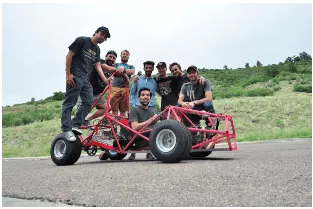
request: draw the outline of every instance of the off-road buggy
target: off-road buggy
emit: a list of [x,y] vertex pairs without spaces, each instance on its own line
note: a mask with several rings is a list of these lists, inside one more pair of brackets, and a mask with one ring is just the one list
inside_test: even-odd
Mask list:
[[[106,108],[105,114],[98,120],[94,120],[95,123],[79,127],[87,133],[80,135],[74,132],[76,136],[76,141],[71,142],[66,139],[63,132],[56,136],[52,143],[50,152],[52,161],[57,165],[72,165],[80,158],[82,151],[86,151],[88,155],[92,156],[96,154],[98,150],[105,152],[100,155],[100,160],[121,160],[129,153],[145,153],[150,152],[154,155],[156,159],[166,163],[176,163],[191,157],[205,157],[210,155],[214,151],[230,151],[237,150],[236,133],[232,116],[225,114],[218,114],[188,109],[176,106],[167,106],[158,116],[155,120],[156,124],[152,128],[148,128],[149,124],[138,131],[133,130],[128,122],[128,118],[110,114],[110,109]],[[107,108],[110,102],[112,84],[110,82],[99,98],[93,105],[90,111],[94,108],[99,100],[107,93]],[[128,88],[124,94],[128,99]],[[122,97],[113,105],[114,107]]]

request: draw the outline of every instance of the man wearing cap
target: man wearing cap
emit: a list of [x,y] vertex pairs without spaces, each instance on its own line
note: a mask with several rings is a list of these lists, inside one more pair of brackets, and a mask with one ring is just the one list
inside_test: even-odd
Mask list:
[[185,108],[192,109],[200,110],[204,110],[208,112],[215,113],[213,106],[212,99],[212,89],[211,82],[208,80],[205,81],[204,85],[199,84],[199,74],[198,70],[196,66],[193,65],[187,68],[187,75],[190,80],[190,82],[183,84],[179,97],[178,102],[178,104]]
[[[99,75],[104,82],[108,83],[108,79],[105,77],[100,64],[100,49],[98,45],[110,38],[110,34],[108,28],[102,26],[96,30],[92,37],[78,37],[69,47],[69,51],[66,57],[66,90],[64,100],[62,106],[61,124],[62,124],[61,128],[64,133],[66,138],[70,141],[75,141],[76,137],[72,131],[76,132],[78,135],[82,132],[78,129],[81,125],[88,113],[93,101],[93,96],[92,87],[87,76],[91,71],[94,63]],[[73,108],[77,102],[79,95],[81,98],[82,102],[74,117],[71,121],[71,113]]]
[[166,72],[167,70],[167,66],[165,62],[159,62],[156,67],[158,69],[159,75],[160,76],[153,78],[156,80],[157,86],[157,92],[161,97],[161,111],[163,111],[166,106],[173,105],[177,105],[178,95],[180,91],[178,84],[178,80],[173,76],[167,76]]

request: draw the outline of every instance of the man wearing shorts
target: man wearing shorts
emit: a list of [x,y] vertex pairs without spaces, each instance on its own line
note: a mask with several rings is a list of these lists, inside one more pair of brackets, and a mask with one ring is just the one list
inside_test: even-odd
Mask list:
[[[128,50],[123,50],[121,53],[121,63],[116,64],[118,68],[113,81],[112,83],[111,98],[110,104],[112,108],[112,114],[114,115],[118,115],[118,111],[120,111],[120,116],[126,117],[125,116],[125,112],[128,111],[129,106],[128,104],[127,93],[125,94],[126,90],[129,86],[129,79],[135,72],[135,67],[132,65],[128,64],[128,62],[130,54]],[[122,70],[120,69],[125,68]]]

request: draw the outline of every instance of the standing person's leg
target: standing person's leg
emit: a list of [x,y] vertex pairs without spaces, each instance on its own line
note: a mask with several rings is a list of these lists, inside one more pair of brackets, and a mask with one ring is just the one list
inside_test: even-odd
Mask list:
[[88,114],[93,103],[93,99],[92,90],[93,90],[91,85],[87,79],[82,79],[83,85],[80,95],[82,102],[78,110],[77,111],[75,116],[72,121],[73,127],[72,129],[78,132],[80,132],[78,129],[82,124]]
[[75,77],[74,79],[75,83],[74,87],[69,87],[67,84],[63,103],[62,105],[61,124],[61,128],[64,133],[65,133],[65,137],[70,141],[75,141],[76,139],[75,135],[72,133],[72,129],[71,114],[73,108],[77,102],[79,96],[82,88],[83,84],[80,78]]
[[76,112],[78,110],[82,102],[81,98],[80,97],[79,95],[78,100],[76,104]]
[[[117,104],[119,103],[115,104],[119,98],[119,88],[117,87],[112,87],[111,92],[110,105],[112,109],[112,114],[114,115],[118,115],[119,104]],[[113,106],[114,105],[116,106]]]
[[120,101],[119,106],[120,116],[121,116],[125,117],[126,113],[125,115],[126,111],[128,111],[128,105],[130,104],[127,104],[126,93],[126,88],[122,88],[121,93],[120,91],[120,96],[122,96],[121,100]]

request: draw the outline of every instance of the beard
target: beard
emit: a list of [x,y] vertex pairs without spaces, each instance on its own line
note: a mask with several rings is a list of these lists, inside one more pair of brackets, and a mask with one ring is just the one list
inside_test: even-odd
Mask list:
[[113,61],[109,60],[107,60],[105,61],[107,65],[112,66],[113,65]]
[[141,105],[146,107],[146,105],[147,107],[150,101],[144,100],[140,100]]
[[104,39],[98,38],[97,41],[98,44],[100,44],[104,42]]

